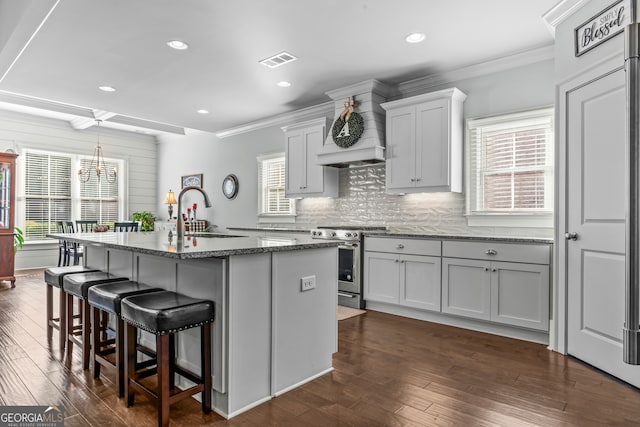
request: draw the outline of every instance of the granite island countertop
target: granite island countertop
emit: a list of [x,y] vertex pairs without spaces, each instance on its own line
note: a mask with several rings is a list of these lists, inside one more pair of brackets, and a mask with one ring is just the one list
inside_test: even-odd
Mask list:
[[170,242],[168,231],[157,231],[153,232],[115,232],[81,233],[50,233],[47,237],[90,245],[99,245],[110,248],[129,250],[133,252],[180,259],[215,258],[237,255],[309,249],[325,247],[338,246],[341,242],[337,240],[316,240],[305,234],[294,237],[258,236],[244,236],[241,232],[235,233],[195,233],[185,236],[184,242],[178,242],[175,235]]
[[409,233],[388,231],[386,232],[364,232],[365,236],[374,237],[403,238],[415,238],[430,239],[453,240],[482,241],[490,241],[510,243],[523,243],[546,244],[553,244],[555,240],[548,238],[522,237],[516,237],[506,236],[502,237],[494,236],[483,236],[461,235],[433,234]]

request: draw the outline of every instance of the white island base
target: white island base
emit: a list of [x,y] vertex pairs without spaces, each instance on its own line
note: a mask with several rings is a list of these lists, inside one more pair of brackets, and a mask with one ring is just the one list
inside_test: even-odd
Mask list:
[[[158,255],[151,255],[131,249],[116,249],[90,242],[86,247],[85,261],[88,266],[128,277],[139,282],[215,302],[215,322],[212,329],[213,410],[226,418],[230,418],[332,370],[332,355],[337,349],[337,251],[335,247],[327,247],[233,255],[217,258],[179,259]],[[200,359],[199,329],[195,328],[178,333],[176,340],[177,364],[199,374]],[[302,292],[301,279],[315,275],[315,288]],[[140,339],[152,348],[155,342],[150,334],[142,332]],[[183,378],[177,385],[188,385]]]

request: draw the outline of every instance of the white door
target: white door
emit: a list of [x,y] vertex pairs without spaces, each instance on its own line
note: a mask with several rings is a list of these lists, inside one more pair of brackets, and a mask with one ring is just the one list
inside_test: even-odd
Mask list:
[[400,303],[407,306],[440,312],[441,307],[441,258],[432,256],[404,255],[400,255]]
[[577,233],[577,241],[569,240],[567,246],[567,311],[567,353],[640,388],[640,367],[624,364],[622,353],[622,333],[624,320],[625,248],[625,157],[624,149],[625,135],[625,75],[621,68],[567,93],[567,232]]
[[449,172],[450,159],[449,144],[450,139],[449,130],[449,121],[450,101],[446,99],[440,99],[416,105],[416,143],[415,158],[416,164],[415,169],[416,187],[446,187],[450,185]]
[[365,252],[364,259],[364,297],[366,300],[383,302],[398,304],[399,300],[399,256],[391,253]]
[[416,124],[415,107],[411,106],[387,111],[386,116],[386,188],[390,189],[405,188],[415,185],[412,180],[415,176],[415,140],[416,136],[415,129]]
[[466,259],[442,258],[442,312],[452,314],[486,320],[490,320],[491,289],[490,276],[490,263],[486,261]]

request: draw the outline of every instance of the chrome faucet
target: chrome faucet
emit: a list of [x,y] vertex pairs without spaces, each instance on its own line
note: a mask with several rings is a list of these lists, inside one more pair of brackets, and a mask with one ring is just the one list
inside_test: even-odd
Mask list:
[[184,223],[182,213],[182,198],[185,193],[190,190],[196,190],[200,192],[204,197],[205,208],[211,207],[211,203],[209,198],[207,194],[204,190],[199,187],[193,186],[189,186],[182,189],[178,196],[178,209],[177,232],[177,238],[178,242],[182,242],[184,235]]

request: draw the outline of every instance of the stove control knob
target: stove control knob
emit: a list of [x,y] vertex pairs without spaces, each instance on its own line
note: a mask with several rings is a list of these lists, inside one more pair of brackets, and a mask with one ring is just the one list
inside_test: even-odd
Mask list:
[[311,234],[313,236],[317,235],[316,234],[316,231],[312,231]]
[[350,232],[346,232],[348,233],[345,233],[345,237],[351,237],[351,233]]
[[358,233],[357,232],[353,232],[355,233],[352,233],[352,237],[357,238],[358,237]]
[[331,237],[336,237],[336,233],[334,232],[332,232],[330,233]]

